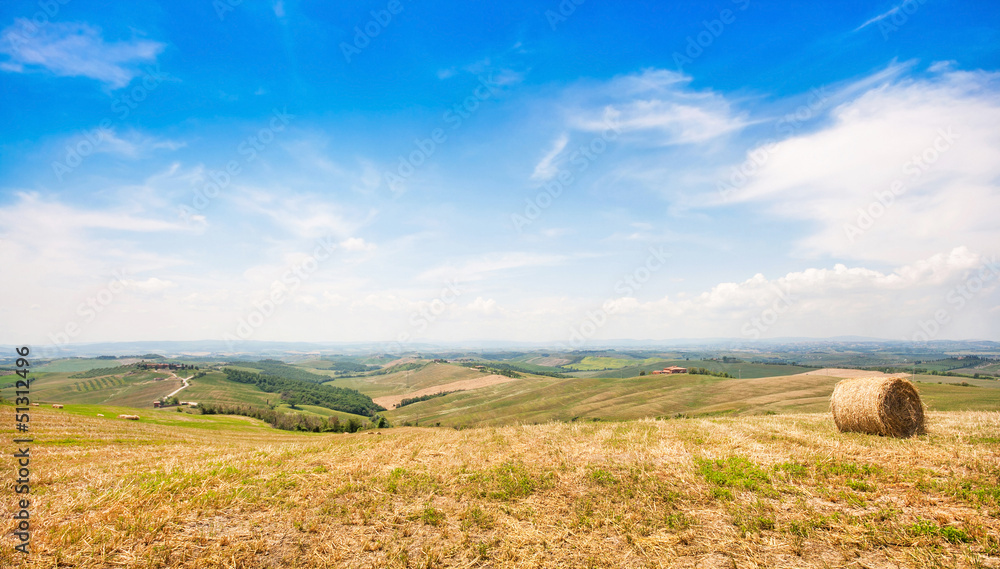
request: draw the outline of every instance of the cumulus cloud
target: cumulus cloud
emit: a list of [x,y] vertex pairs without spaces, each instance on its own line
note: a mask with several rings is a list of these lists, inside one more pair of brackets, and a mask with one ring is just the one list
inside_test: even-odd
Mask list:
[[[625,322],[632,329],[668,332],[668,337],[717,336],[749,339],[794,335],[825,337],[849,334],[866,334],[879,337],[905,337],[938,310],[947,310],[950,319],[975,315],[967,306],[989,301],[1000,282],[1000,265],[995,257],[983,255],[961,247],[886,272],[837,264],[832,268],[809,268],[772,279],[757,274],[741,282],[721,283],[697,295],[641,301],[633,297],[612,298],[605,302],[604,308],[618,322],[617,329]],[[961,287],[974,283],[969,291]],[[981,334],[987,330],[980,322]]]

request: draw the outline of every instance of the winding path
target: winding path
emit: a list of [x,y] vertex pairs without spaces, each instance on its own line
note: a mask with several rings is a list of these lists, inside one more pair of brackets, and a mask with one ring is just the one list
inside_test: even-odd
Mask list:
[[171,375],[175,378],[183,380],[183,385],[179,388],[163,398],[166,399],[174,396],[181,391],[186,388],[190,385],[189,381],[193,376],[185,378],[179,378],[175,372],[171,371]]

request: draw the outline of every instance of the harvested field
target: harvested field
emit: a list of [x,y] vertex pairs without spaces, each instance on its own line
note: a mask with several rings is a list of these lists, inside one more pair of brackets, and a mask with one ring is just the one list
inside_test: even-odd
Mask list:
[[[0,548],[0,566],[15,569],[57,568],[255,568],[566,567],[770,567],[963,568],[1000,566],[1000,412],[929,413],[927,435],[898,440],[837,431],[828,414],[631,421],[622,423],[566,423],[474,429],[396,428],[381,431],[382,436],[290,434],[215,416],[212,424],[230,424],[226,430],[102,420],[43,409],[32,415],[39,427],[32,453],[34,503],[32,557],[28,563],[9,547]],[[13,469],[0,469],[0,485],[13,487]],[[9,536],[15,520],[3,518],[0,531]],[[172,413],[155,414],[160,422],[172,420]],[[4,424],[0,435],[9,438],[13,430]]]
[[385,396],[373,399],[375,403],[391,410],[404,399],[446,392],[465,391],[521,380],[523,378],[513,378],[495,374],[433,386],[404,394]]
[[908,378],[911,374],[903,372],[888,374],[882,372],[861,370],[857,369],[841,368],[825,368],[803,373],[796,375],[815,375],[848,379],[866,377],[897,377]]

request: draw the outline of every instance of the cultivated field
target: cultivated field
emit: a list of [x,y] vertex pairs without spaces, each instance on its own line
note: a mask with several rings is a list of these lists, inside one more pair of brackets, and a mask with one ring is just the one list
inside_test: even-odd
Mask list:
[[[152,402],[170,393],[183,385],[182,381],[172,376],[169,372],[155,371],[133,371],[126,373],[95,377],[73,378],[74,373],[65,372],[33,373],[31,377],[33,382],[32,393],[34,401],[50,403],[66,403],[99,404],[139,407],[152,407]],[[6,376],[0,379],[0,386],[4,387],[0,394],[9,399],[13,397],[15,376]]]
[[[372,433],[309,435],[274,431],[250,419],[148,411],[138,423],[95,417],[114,408],[68,407],[64,410],[35,409],[32,422],[36,439],[32,459],[34,552],[30,563],[14,555],[9,538],[0,549],[0,566],[13,568],[416,567],[1000,567],[1000,412],[929,413],[929,434],[907,441],[836,432],[829,414],[653,420],[618,423],[565,423],[473,429],[397,428]],[[11,489],[13,468],[0,468],[0,486]],[[13,520],[3,517],[0,532],[9,537]],[[5,421],[0,433],[8,441],[14,434]]]
[[[374,398],[390,395],[399,395],[408,394],[421,389],[434,388],[455,382],[471,380],[485,376],[487,373],[470,368],[451,364],[435,363],[428,363],[420,369],[398,371],[382,375],[350,378],[339,378],[327,384],[334,386],[355,389]],[[416,360],[410,360],[395,361],[393,365],[412,363]]]
[[391,409],[396,406],[405,398],[421,397],[446,392],[468,391],[515,381],[523,381],[521,379],[492,374],[447,383],[423,388],[416,391],[403,394],[382,396],[374,399],[375,403],[387,409]]
[[[840,377],[801,374],[778,377],[733,379],[713,376],[683,374],[617,378],[531,378],[443,396],[389,411],[385,415],[395,424],[409,424],[453,426],[494,425],[556,421],[605,420],[623,420],[682,415],[821,412],[828,409],[830,396]],[[918,389],[929,410],[1000,410],[1000,381],[969,379],[985,386],[978,387],[919,382]],[[876,371],[865,375],[879,375]]]

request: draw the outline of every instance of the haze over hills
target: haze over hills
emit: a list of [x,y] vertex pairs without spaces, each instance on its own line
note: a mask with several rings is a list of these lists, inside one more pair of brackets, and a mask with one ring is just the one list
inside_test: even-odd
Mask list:
[[[268,418],[273,425],[321,427],[315,420],[354,419],[362,422],[416,423],[431,421],[438,425],[464,426],[587,419],[622,420],[689,414],[823,411],[834,384],[850,370],[871,374],[896,373],[911,375],[915,381],[943,386],[925,388],[931,409],[995,409],[1000,391],[1000,343],[940,341],[923,345],[862,340],[802,340],[783,342],[761,342],[753,348],[679,342],[671,346],[633,348],[611,347],[563,351],[522,344],[520,349],[498,345],[471,350],[438,344],[404,353],[365,350],[365,344],[254,343],[257,352],[212,353],[220,344],[192,342],[146,342],[99,344],[79,347],[80,352],[100,355],[34,360],[35,396],[39,401],[64,404],[100,404],[146,408],[176,406],[179,399],[193,404],[183,407],[188,413],[233,412]],[[8,375],[0,393],[10,396],[16,376]],[[0,361],[0,373],[6,373],[13,360]],[[679,374],[658,375],[665,368],[678,368]]]
[[[199,340],[195,341],[153,341],[64,344],[57,347],[42,345],[37,348],[39,356],[52,358],[86,356],[142,354],[148,353],[239,356],[244,355],[331,353],[357,354],[376,353],[428,353],[437,351],[516,350],[573,350],[559,343],[483,341],[424,343],[414,342],[403,344],[392,342],[279,342],[250,340],[234,343],[218,340]],[[623,348],[634,349],[682,348],[743,351],[750,352],[772,350],[776,351],[825,350],[890,351],[902,353],[939,353],[952,352],[991,353],[1000,352],[1000,342],[987,340],[934,340],[926,342],[913,342],[849,336],[848,337],[810,338],[801,337],[758,340],[715,338],[681,339],[660,341],[642,340],[622,340],[595,342],[582,348],[592,350]],[[0,362],[10,357],[0,356]]]

